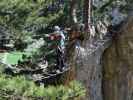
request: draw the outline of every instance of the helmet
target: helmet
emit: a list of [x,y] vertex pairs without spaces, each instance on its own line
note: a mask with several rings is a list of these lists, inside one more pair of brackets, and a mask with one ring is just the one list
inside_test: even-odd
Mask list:
[[58,26],[54,26],[54,30],[56,31],[60,31],[60,27]]

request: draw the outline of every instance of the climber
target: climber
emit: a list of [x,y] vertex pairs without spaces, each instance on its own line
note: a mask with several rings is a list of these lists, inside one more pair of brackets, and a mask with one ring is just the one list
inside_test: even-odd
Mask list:
[[50,41],[51,39],[54,43],[54,47],[53,45],[54,49],[56,49],[56,57],[57,67],[60,71],[65,67],[64,56],[65,50],[64,52],[65,48],[65,35],[63,34],[63,30],[62,32],[59,26],[54,26],[54,32],[48,35],[49,34],[44,35],[50,38]]

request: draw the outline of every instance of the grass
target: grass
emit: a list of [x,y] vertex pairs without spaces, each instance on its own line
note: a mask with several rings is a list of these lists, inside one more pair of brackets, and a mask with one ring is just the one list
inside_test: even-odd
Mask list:
[[4,53],[0,53],[0,60],[3,60],[1,61],[7,64],[17,64],[18,60],[22,60],[22,56],[23,54],[28,55],[30,55],[30,53],[22,52],[14,51],[16,52],[12,52],[8,53],[9,52]]

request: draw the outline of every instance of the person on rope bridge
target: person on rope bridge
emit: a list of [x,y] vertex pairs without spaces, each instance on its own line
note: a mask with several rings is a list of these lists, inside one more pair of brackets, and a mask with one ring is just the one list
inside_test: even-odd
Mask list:
[[50,41],[51,39],[54,43],[53,42],[53,47],[56,51],[56,61],[57,65],[56,65],[59,70],[61,71],[65,66],[65,60],[64,62],[65,56],[64,58],[65,54],[63,53],[65,53],[64,49],[65,51],[65,36],[63,32],[60,28],[59,26],[54,26],[54,32],[50,34],[45,34],[45,36],[50,38]]

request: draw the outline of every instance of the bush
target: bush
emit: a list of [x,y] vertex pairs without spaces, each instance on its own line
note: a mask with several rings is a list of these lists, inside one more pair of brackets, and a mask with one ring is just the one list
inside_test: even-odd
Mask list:
[[54,87],[56,86],[52,86],[44,87],[43,85],[39,86],[36,86],[34,83],[34,82],[27,80],[23,77],[21,77],[7,78],[7,76],[1,75],[0,76],[0,99],[4,98],[5,96],[7,100],[8,99],[11,99],[11,97],[16,98],[14,97],[27,98],[28,100],[30,99],[32,100],[34,98],[41,98],[47,100],[72,100],[70,99],[74,100],[75,98],[79,98],[84,96],[85,94],[85,89],[82,85],[82,84],[75,81],[71,82],[70,82],[69,86],[64,86],[62,85],[58,86]]

